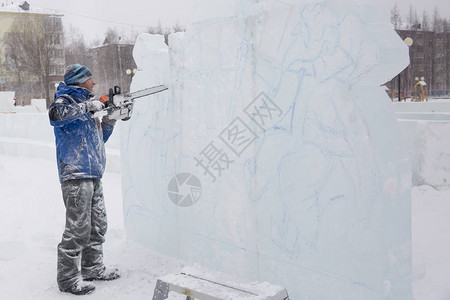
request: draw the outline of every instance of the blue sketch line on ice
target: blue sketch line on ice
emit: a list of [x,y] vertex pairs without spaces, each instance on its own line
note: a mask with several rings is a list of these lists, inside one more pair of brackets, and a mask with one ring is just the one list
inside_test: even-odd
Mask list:
[[[322,82],[334,79],[335,74],[341,72],[352,64],[350,63],[345,64],[330,74],[319,79],[317,73],[315,64],[323,62],[323,55],[336,53],[336,51],[340,51],[338,45],[329,43],[324,37],[331,31],[336,32],[336,26],[325,26],[318,37],[315,37],[315,42],[322,42],[320,53],[307,59],[298,59],[290,62],[283,72],[279,80],[280,84],[283,80],[285,72],[296,73],[298,78],[298,85],[296,93],[291,106],[283,112],[285,115],[290,114],[290,132],[292,132],[294,127],[294,121],[296,110],[296,106],[301,92],[304,79],[307,76],[314,78],[320,82]],[[352,151],[348,140],[340,132],[337,128],[329,126],[319,121],[313,111],[313,118],[308,117],[308,111],[305,111],[303,130],[309,127],[304,125],[310,122],[319,130],[326,141],[326,136],[331,137],[336,140],[341,139],[347,147],[347,151],[340,150],[336,152],[326,144],[320,144],[310,141],[311,144],[316,146],[330,158],[347,157],[355,154]],[[319,198],[320,196],[319,191],[323,188],[325,180],[316,191],[315,197],[316,201],[311,207],[315,207],[318,211],[317,219],[320,220],[320,216],[327,207],[333,202],[343,198],[343,195],[338,195],[331,197],[330,201],[320,205]],[[310,26],[306,23],[299,23],[297,27],[298,31],[293,33],[293,35],[306,36],[312,38],[309,32]],[[295,48],[296,39],[284,54],[284,64],[285,66],[288,58],[289,58],[290,50]],[[258,200],[264,195],[267,190],[269,183],[267,182],[262,188],[260,195],[253,199]],[[263,134],[256,150],[260,149],[260,146],[264,141],[267,135]],[[264,77],[257,73],[254,75],[258,77],[269,86],[269,84]],[[285,127],[280,126],[270,128],[281,131],[286,129]],[[294,253],[299,241],[297,237],[293,245]],[[300,39],[305,43],[304,47],[308,48],[308,44],[305,39]],[[278,88],[271,89],[275,95],[278,93]],[[255,170],[250,170],[251,178],[255,175]],[[307,104],[309,100],[302,101],[302,105]],[[322,8],[320,4],[313,8]]]
[[232,92],[231,99],[230,99],[228,115],[235,115],[236,113],[235,109],[237,105],[235,105],[237,100],[241,94],[242,85],[244,72],[247,65],[247,62],[249,50],[248,42],[246,39],[242,39],[239,47],[236,51],[236,58],[235,77]]

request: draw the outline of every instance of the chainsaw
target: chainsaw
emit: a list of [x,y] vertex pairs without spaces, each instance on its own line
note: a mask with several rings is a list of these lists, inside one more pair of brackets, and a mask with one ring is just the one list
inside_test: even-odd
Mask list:
[[164,85],[161,85],[143,89],[135,92],[129,93],[122,93],[119,85],[109,89],[109,95],[102,95],[98,100],[104,104],[105,108],[97,112],[92,116],[96,118],[99,117],[108,116],[108,118],[116,120],[121,120],[126,121],[130,119],[132,113],[134,101],[135,99],[143,97],[164,91],[168,89],[168,87]]

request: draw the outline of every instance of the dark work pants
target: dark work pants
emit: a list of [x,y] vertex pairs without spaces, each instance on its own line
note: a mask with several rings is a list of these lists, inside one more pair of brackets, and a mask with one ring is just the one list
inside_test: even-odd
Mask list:
[[74,284],[83,277],[92,277],[102,272],[105,268],[103,262],[103,251],[102,246],[107,229],[107,221],[101,181],[97,179],[78,179],[64,182],[61,185],[64,203],[66,208],[66,224],[62,239],[58,246],[57,278],[59,289],[63,291],[67,290]]

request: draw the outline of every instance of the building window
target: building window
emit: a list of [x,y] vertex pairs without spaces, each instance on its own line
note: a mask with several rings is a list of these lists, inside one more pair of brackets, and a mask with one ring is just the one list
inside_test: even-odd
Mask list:
[[59,65],[51,65],[49,68],[49,74],[52,75],[63,75],[65,70],[64,67],[65,66]]
[[51,34],[50,39],[52,44],[56,45],[60,45],[61,43],[61,35],[56,33],[55,34]]
[[54,18],[55,25],[54,25],[56,30],[54,31],[62,31],[62,25],[61,18],[57,17],[58,18]]
[[60,65],[56,66],[56,71],[57,75],[63,75],[65,70],[64,66]]
[[64,56],[64,50],[62,49],[54,49],[50,50],[50,57],[54,59],[63,58]]
[[415,51],[419,53],[423,53],[424,49],[424,47],[420,45],[415,45]]
[[45,25],[47,32],[61,32],[62,30],[62,26],[61,17],[51,16],[49,17],[47,17],[45,21]]

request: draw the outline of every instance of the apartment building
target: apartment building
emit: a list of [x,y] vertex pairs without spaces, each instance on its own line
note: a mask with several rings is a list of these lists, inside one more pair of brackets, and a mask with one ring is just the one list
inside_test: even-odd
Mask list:
[[399,82],[400,81],[400,89],[402,98],[412,96],[414,92],[414,87],[418,80],[426,82],[429,97],[450,96],[450,32],[439,32],[412,30],[396,30],[399,35],[402,39],[411,38],[413,42],[409,47],[410,59],[410,65],[400,73],[400,80],[398,76],[387,84],[393,94],[393,98],[397,98]]
[[[62,81],[65,68],[64,41],[62,21],[63,15],[58,12],[31,6],[28,2],[25,1],[20,3],[7,5],[1,2],[0,11],[0,90],[15,91],[18,104],[29,104],[32,98],[47,98],[45,86],[48,86],[49,91],[49,95],[53,95],[56,88],[56,84]],[[32,24],[39,24],[43,28],[36,29],[45,33],[46,43],[48,43],[48,63],[43,66],[47,71],[46,76],[40,78],[30,72],[31,64],[27,64],[26,60],[20,59],[20,53],[24,51],[22,46],[17,41],[20,34],[15,27],[19,18],[23,18],[23,16],[44,20],[44,22],[37,22]]]

